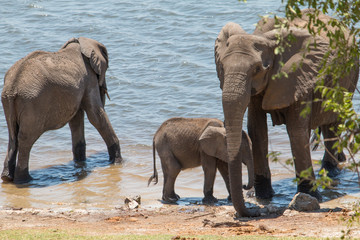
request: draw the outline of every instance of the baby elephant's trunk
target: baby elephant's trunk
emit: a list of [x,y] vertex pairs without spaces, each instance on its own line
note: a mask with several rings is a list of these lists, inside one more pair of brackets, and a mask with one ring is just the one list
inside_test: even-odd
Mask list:
[[154,184],[157,184],[158,182],[158,174],[156,168],[156,155],[155,142],[153,139],[153,167],[154,171],[153,175],[149,178],[148,183],[148,187],[153,180],[154,179],[155,179]]

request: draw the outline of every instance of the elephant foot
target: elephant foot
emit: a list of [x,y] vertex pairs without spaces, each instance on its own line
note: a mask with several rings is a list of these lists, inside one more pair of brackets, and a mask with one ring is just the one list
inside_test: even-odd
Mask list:
[[317,202],[322,202],[322,197],[320,193],[317,189],[314,191],[311,190],[313,186],[312,185],[309,180],[303,180],[299,185],[298,183],[297,192],[300,192],[308,194],[314,197],[319,201]]
[[344,153],[342,152],[340,153],[338,153],[337,158],[338,161],[341,162],[345,162],[346,161],[346,157]]
[[20,177],[15,177],[13,181],[15,184],[24,184],[29,182],[33,179],[29,174],[28,176],[19,178]]
[[13,182],[13,178],[11,176],[7,175],[2,175],[1,178],[3,181],[4,182]]
[[172,195],[174,196],[163,196],[162,199],[165,203],[176,203],[180,198],[180,196],[176,194]]
[[334,164],[330,162],[326,161],[322,161],[322,164],[321,169],[325,169],[328,173],[327,174],[328,177],[333,178],[337,176],[341,173],[341,171],[338,167],[338,164]]
[[122,156],[121,155],[120,147],[119,143],[114,143],[112,146],[108,147],[109,159],[110,162],[114,164],[121,164],[123,160]]
[[241,212],[243,213],[236,212],[235,217],[235,218],[248,217],[259,217],[260,215],[260,211],[257,209],[247,209],[243,211]]
[[3,171],[1,175],[1,179],[5,182],[13,182],[13,176],[7,171]]
[[212,205],[218,202],[218,199],[211,195],[212,196],[207,196],[202,199],[203,204],[208,205]]
[[79,142],[79,144],[78,142],[74,148],[73,146],[73,155],[74,161],[81,162],[86,160],[86,144],[83,142]]
[[255,190],[255,194],[256,198],[261,199],[269,199],[273,197],[274,195],[274,191],[271,185],[271,179],[269,178],[267,178],[261,175],[255,175],[255,185],[254,183]]

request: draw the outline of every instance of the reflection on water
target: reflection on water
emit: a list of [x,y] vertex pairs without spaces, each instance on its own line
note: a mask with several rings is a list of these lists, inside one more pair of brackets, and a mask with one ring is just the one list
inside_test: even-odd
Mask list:
[[[122,154],[126,161],[121,165],[109,165],[105,144],[95,129],[85,120],[85,125],[88,159],[83,163],[72,162],[71,143],[71,135],[68,126],[58,130],[45,133],[36,143],[31,151],[30,170],[33,180],[27,185],[0,184],[0,206],[18,207],[71,208],[112,208],[122,205],[125,197],[130,196],[141,195],[143,204],[160,204],[163,183],[161,167],[158,159],[159,184],[147,187],[147,180],[152,174],[152,136],[163,121],[172,117],[212,117],[223,119],[221,100],[221,92],[214,62],[214,42],[221,28],[229,21],[239,22],[246,32],[252,32],[259,16],[278,12],[281,3],[277,0],[262,1],[258,0],[250,1],[246,4],[231,0],[215,1],[202,0],[196,1],[172,1],[168,0],[128,1],[103,0],[95,1],[79,0],[75,1],[63,0],[54,5],[52,1],[3,1],[0,12],[2,17],[0,28],[3,32],[0,47],[0,75],[2,79],[7,70],[14,62],[35,50],[57,51],[69,38],[83,36],[96,39],[106,45],[109,55],[109,68],[107,72],[107,83],[111,101],[107,101],[106,109],[113,127],[121,142]],[[180,205],[201,204],[203,184],[203,173],[201,167],[180,172],[174,188],[181,198]],[[288,204],[295,193],[296,189],[293,170],[289,171],[279,163],[271,163],[275,196],[271,202],[277,205],[284,206]],[[353,173],[345,172],[339,177],[340,183],[335,190],[322,190],[325,202],[349,193],[356,199],[360,198]],[[269,119],[270,151],[279,151],[283,162],[291,156],[287,134],[283,126],[272,127]],[[8,136],[3,110],[0,107],[0,163],[5,158]],[[219,204],[229,204],[226,200],[228,193],[219,173],[214,184],[214,196],[220,200]],[[323,152],[319,151],[312,154],[313,159],[320,160]],[[247,182],[247,173],[244,169],[243,181]],[[358,104],[360,98],[356,94],[354,98]]]

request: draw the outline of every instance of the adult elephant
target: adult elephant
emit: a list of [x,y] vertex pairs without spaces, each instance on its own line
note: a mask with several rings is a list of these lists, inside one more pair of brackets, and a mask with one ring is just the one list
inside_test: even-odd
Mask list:
[[[274,30],[274,21],[265,22],[261,21],[254,34],[247,34],[238,24],[229,23],[224,26],[216,39],[215,48],[215,57],[216,67],[222,93],[222,100],[227,136],[231,193],[234,206],[238,213],[243,216],[250,216],[258,214],[245,208],[241,187],[241,162],[238,157],[241,144],[242,123],[246,108],[248,108],[248,132],[253,144],[254,169],[255,177],[255,190],[257,198],[271,198],[274,194],[271,184],[271,175],[268,160],[268,135],[266,114],[270,113],[274,125],[286,124],[294,159],[296,175],[312,166],[309,144],[310,130],[320,126],[328,130],[330,125],[337,125],[337,115],[332,112],[323,110],[319,101],[315,102],[313,100],[321,97],[319,93],[313,93],[317,80],[317,74],[325,54],[329,48],[329,42],[325,34],[314,38],[305,30],[297,26],[307,22],[306,10],[304,10],[302,19],[295,19],[290,30]],[[358,78],[358,67],[345,77],[339,80],[340,85],[350,91],[354,91]],[[285,41],[291,32],[294,39],[281,55],[274,55],[274,49],[278,46],[277,40],[280,35]],[[320,199],[320,194],[316,191],[310,191],[312,187],[309,180],[302,179],[298,185],[297,191],[308,193]],[[302,102],[309,102],[311,111],[305,118],[299,115],[305,106]],[[288,77],[283,76],[272,79],[272,77],[280,71],[287,73]],[[329,19],[326,15],[319,16],[325,21]],[[316,179],[313,170],[310,179]]]
[[84,130],[84,110],[91,124],[97,129],[107,145],[110,161],[119,164],[122,160],[119,141],[111,125],[104,108],[107,91],[105,73],[108,67],[108,56],[106,46],[92,39],[80,37],[71,39],[57,52],[35,51],[15,63],[6,73],[1,98],[8,126],[9,140],[7,155],[4,162],[4,167],[1,177],[3,181],[19,183],[28,182],[31,178],[29,171],[29,156],[31,148],[37,139],[46,131],[60,128],[69,123],[72,136],[72,148],[74,159],[81,161],[86,160]]

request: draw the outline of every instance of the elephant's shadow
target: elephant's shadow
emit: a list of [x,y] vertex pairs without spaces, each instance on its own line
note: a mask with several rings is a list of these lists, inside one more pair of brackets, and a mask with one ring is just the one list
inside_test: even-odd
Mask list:
[[79,181],[89,176],[94,169],[104,167],[110,165],[108,153],[106,152],[98,152],[86,158],[86,161],[74,161],[72,160],[65,164],[55,165],[44,168],[39,169],[30,171],[30,175],[32,176],[32,180],[26,184],[20,184],[16,186],[20,188],[24,187],[40,188],[52,186],[70,182],[74,182]]
[[217,199],[219,200],[215,203],[211,204],[204,204],[202,201],[202,197],[181,197],[176,203],[172,203],[164,202],[163,200],[159,200],[160,202],[164,204],[168,204],[173,205],[171,204],[182,206],[209,206],[207,205],[216,206],[228,206],[232,205],[232,202],[229,202],[226,198],[224,199]]

